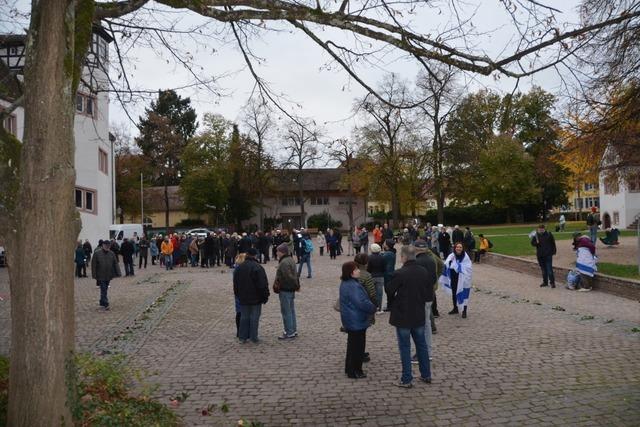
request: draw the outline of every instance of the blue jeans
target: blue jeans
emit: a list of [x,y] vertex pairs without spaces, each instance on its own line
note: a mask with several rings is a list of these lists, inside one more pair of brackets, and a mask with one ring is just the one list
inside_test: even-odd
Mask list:
[[196,267],[198,263],[198,254],[191,254],[191,265],[192,267]]
[[416,328],[396,328],[398,344],[402,363],[402,371],[401,382],[406,384],[412,382],[411,349],[411,338],[413,338],[419,363],[419,368],[422,378],[431,378],[430,364],[427,346],[425,340],[425,326],[421,326]]
[[258,342],[258,332],[259,320],[261,313],[262,304],[258,304],[254,305],[240,305],[240,314],[241,312],[240,323],[239,338],[244,341],[250,339],[254,342]]
[[165,264],[166,270],[173,269],[173,257],[170,253],[169,255],[164,255]]
[[594,244],[595,244],[597,240],[597,235],[598,227],[597,225],[593,225],[589,227],[590,237],[591,242]]
[[377,309],[378,311],[382,311],[382,309],[383,305],[382,305],[384,294],[384,277],[374,277],[372,278],[373,280],[375,285],[376,293],[377,305]]
[[302,268],[305,263],[307,264],[308,275],[309,279],[312,275],[311,259],[311,255],[312,254],[306,253],[300,256],[300,262],[298,266],[298,276],[300,276],[302,269]]
[[99,305],[103,307],[108,307],[109,305],[108,297],[107,295],[110,281],[102,281],[98,280],[97,283],[100,288],[100,296]]
[[551,255],[542,257],[538,257],[538,262],[540,266],[542,272],[543,278],[543,284],[549,284],[547,283],[555,284],[555,280],[554,275],[552,263],[553,256]]
[[424,333],[425,331],[425,341],[426,343],[428,356],[433,356],[432,347],[432,326],[431,319],[433,315],[432,310],[432,302],[425,302],[425,309],[426,323]]
[[287,291],[280,291],[279,295],[281,312],[283,321],[285,335],[291,335],[297,331],[296,317],[294,301],[295,297],[295,292]]

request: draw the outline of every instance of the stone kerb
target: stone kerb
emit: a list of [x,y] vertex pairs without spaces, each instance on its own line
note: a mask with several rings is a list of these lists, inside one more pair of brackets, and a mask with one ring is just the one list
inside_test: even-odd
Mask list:
[[[615,277],[598,273],[594,279],[593,288],[600,291],[619,296],[640,301],[640,281]],[[536,262],[516,257],[493,253],[487,253],[482,257],[482,262],[495,266],[532,275],[540,275],[540,268]],[[564,283],[570,269],[562,267],[554,267],[554,274],[557,279],[558,283]]]

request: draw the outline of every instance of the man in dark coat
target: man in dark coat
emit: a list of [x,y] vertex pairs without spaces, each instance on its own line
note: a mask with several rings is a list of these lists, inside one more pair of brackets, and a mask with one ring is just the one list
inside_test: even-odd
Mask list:
[[97,284],[100,288],[100,299],[99,304],[105,310],[109,310],[109,303],[107,294],[110,281],[115,277],[120,277],[121,273],[119,265],[115,255],[110,249],[111,243],[107,240],[103,240],[100,249],[97,248],[93,255],[91,263],[91,270],[92,278],[96,280]]
[[258,335],[259,320],[261,312],[261,306],[268,301],[269,294],[268,280],[264,268],[256,261],[257,250],[254,248],[249,248],[246,253],[246,258],[244,262],[237,266],[234,272],[233,277],[234,294],[239,299],[241,316],[240,319],[239,338],[241,343],[246,343],[249,339],[256,344],[259,340]]
[[[425,285],[433,290],[433,300],[425,303],[425,318],[426,322],[425,329],[425,335],[430,361],[433,357],[431,344],[432,338],[432,334],[436,333],[435,317],[435,313],[437,313],[436,298],[435,294],[437,279],[442,271],[444,266],[443,261],[437,257],[433,253],[428,247],[426,241],[419,239],[414,242],[416,254],[416,263],[426,269],[429,274],[429,280]],[[436,309],[432,309],[435,305]]]
[[552,263],[553,257],[556,253],[556,247],[555,240],[552,234],[546,230],[544,224],[540,224],[535,234],[531,240],[531,245],[536,247],[536,255],[542,272],[543,282],[539,287],[546,287],[550,284],[551,288],[555,288],[555,280]]
[[462,230],[460,229],[458,225],[454,225],[454,229],[452,232],[451,239],[454,246],[457,243],[463,243],[464,239],[464,234]]
[[441,227],[438,237],[438,245],[440,250],[443,254],[443,258],[446,259],[451,252],[451,239],[449,234],[444,227]]
[[144,262],[144,267],[146,270],[148,260],[149,242],[146,237],[147,236],[143,235],[140,240],[139,243],[139,268],[140,270],[143,266],[143,260]]
[[252,246],[252,242],[248,235],[244,233],[243,232],[242,237],[238,243],[238,253],[247,253],[248,251]]
[[203,260],[201,260],[201,267],[212,267],[213,265],[212,261],[214,254],[213,255],[215,244],[214,237],[210,234],[205,237],[203,249]]
[[134,276],[134,271],[133,256],[135,249],[133,242],[126,238],[124,238],[123,242],[120,248],[120,253],[122,254],[125,271],[125,276]]
[[215,265],[220,267],[221,255],[221,239],[217,237],[215,233],[211,233],[210,235],[212,239],[212,249],[210,261],[210,266],[212,267]]
[[433,286],[427,286],[431,279],[430,275],[425,268],[416,263],[416,257],[415,246],[402,246],[400,256],[403,267],[393,273],[393,277],[385,286],[391,313],[389,323],[396,327],[399,349],[402,365],[402,376],[400,382],[395,384],[400,387],[408,388],[412,387],[411,348],[411,337],[414,342],[421,376],[420,380],[427,383],[431,383],[431,375],[429,358],[425,336],[425,304],[433,299]]

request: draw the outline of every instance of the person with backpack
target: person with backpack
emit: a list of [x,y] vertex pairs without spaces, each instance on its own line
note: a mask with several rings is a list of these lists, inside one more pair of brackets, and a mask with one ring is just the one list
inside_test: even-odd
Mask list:
[[310,235],[306,233],[301,237],[300,248],[300,260],[297,273],[298,277],[300,277],[303,266],[306,262],[307,266],[308,274],[307,278],[312,278],[311,256],[313,252],[314,247]]
[[589,235],[591,242],[595,245],[597,238],[597,233],[599,226],[596,216],[597,207],[592,207],[590,212],[587,217],[586,223],[588,227],[589,231]]

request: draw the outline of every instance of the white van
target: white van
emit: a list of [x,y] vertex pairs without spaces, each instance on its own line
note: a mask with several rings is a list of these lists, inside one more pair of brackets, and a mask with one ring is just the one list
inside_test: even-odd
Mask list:
[[142,237],[143,233],[143,224],[114,224],[109,227],[109,239],[115,239],[119,246],[121,245],[124,238],[131,239],[137,237]]

